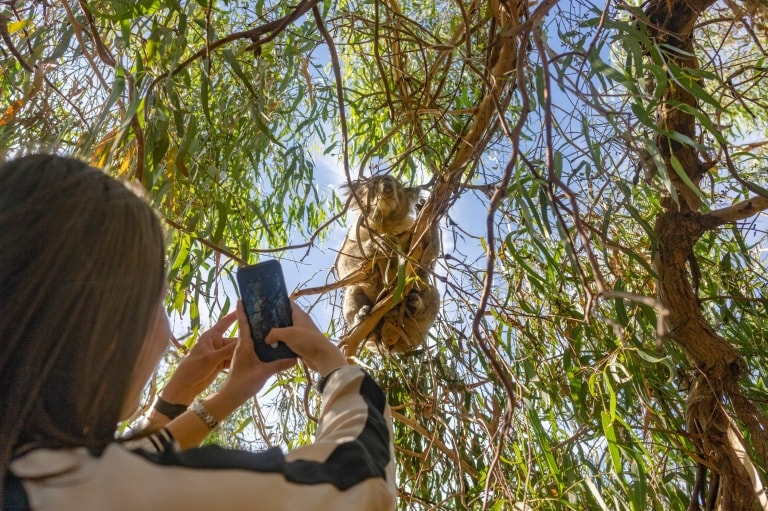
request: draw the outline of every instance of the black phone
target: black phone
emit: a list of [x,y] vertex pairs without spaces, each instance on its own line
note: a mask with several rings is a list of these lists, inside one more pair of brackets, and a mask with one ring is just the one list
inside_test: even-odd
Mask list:
[[276,260],[267,260],[257,264],[239,268],[236,276],[241,297],[248,321],[255,351],[260,360],[267,362],[285,358],[298,357],[287,345],[282,342],[267,344],[264,338],[273,327],[283,327],[292,326],[292,311],[280,263]]

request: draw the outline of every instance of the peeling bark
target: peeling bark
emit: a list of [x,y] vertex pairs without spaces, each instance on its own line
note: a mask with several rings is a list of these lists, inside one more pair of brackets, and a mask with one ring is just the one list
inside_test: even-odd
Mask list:
[[[670,339],[682,348],[696,372],[687,400],[686,413],[687,428],[699,459],[699,472],[688,511],[699,510],[702,502],[707,510],[745,511],[753,509],[756,503],[766,510],[765,489],[733,415],[749,431],[761,462],[765,463],[766,446],[766,420],[743,394],[739,381],[747,366],[731,343],[718,334],[705,318],[698,299],[697,271],[693,249],[696,242],[707,230],[739,219],[766,206],[766,199],[758,198],[706,215],[699,214],[700,198],[672,168],[673,157],[679,161],[689,180],[697,187],[708,168],[695,148],[672,140],[667,133],[674,131],[696,140],[697,127],[695,117],[675,105],[682,104],[697,108],[696,98],[670,78],[658,114],[659,133],[656,141],[678,196],[677,203],[668,197],[663,203],[665,210],[657,219],[654,230],[657,242],[654,264],[657,274],[660,299],[669,312],[667,319]],[[652,0],[645,9],[649,33],[659,44],[677,48],[664,53],[669,62],[682,69],[698,69],[694,45],[693,30],[700,14],[715,2],[708,0]],[[707,472],[711,475],[707,485],[703,480]]]
[[658,244],[655,260],[655,265],[658,277],[660,299],[669,310],[667,321],[670,337],[683,347],[690,360],[697,368],[718,379],[737,379],[743,370],[743,363],[733,346],[715,332],[703,316],[691,279],[688,264],[693,254],[693,246],[704,231],[700,215],[691,213],[668,212],[657,219],[655,230]]

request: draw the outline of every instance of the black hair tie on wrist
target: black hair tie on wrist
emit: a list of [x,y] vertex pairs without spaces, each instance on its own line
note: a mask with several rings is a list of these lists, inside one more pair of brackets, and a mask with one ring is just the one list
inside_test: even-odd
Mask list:
[[170,418],[171,420],[174,419],[186,411],[187,411],[188,407],[187,405],[179,404],[173,404],[168,402],[157,396],[154,406],[154,409],[160,413]]

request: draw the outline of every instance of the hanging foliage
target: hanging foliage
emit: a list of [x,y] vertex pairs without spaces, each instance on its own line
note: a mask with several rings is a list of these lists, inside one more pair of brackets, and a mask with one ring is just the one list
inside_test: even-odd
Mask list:
[[[3,157],[46,148],[77,155],[146,187],[168,225],[169,311],[189,320],[189,331],[167,355],[167,371],[196,337],[201,324],[233,308],[233,271],[236,265],[278,256],[301,272],[295,295],[385,388],[394,411],[400,509],[627,509],[768,509],[764,468],[768,462],[766,240],[768,197],[768,7],[763,1],[661,0],[625,2],[355,0],[279,2],[235,0],[63,0],[56,2],[0,2],[0,153]],[[414,241],[440,225],[442,244],[432,275],[440,292],[440,309],[423,347],[405,355],[369,353],[361,344],[377,321],[351,329],[344,322],[334,258],[352,218],[333,187],[384,172],[423,190],[425,199],[411,228]],[[313,433],[319,400],[309,374],[297,368],[228,422],[215,441],[248,449],[305,443]],[[383,315],[416,284],[423,253],[416,242],[399,253],[398,283],[371,313]],[[168,376],[163,371],[148,391],[148,401]]]

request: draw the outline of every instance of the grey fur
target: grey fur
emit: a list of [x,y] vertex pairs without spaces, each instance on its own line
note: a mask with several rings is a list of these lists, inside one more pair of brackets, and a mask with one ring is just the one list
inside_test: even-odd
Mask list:
[[[343,292],[343,313],[349,328],[365,320],[377,301],[396,288],[399,259],[409,251],[416,208],[419,198],[419,189],[405,187],[393,176],[378,176],[352,183],[349,192],[353,212],[359,213],[357,221],[349,230],[336,262],[336,269],[340,280],[362,269],[367,275],[364,281],[346,286]],[[439,227],[435,224],[421,239],[424,263],[415,270],[416,282],[407,296],[386,314],[366,340],[366,345],[370,350],[403,353],[411,352],[424,344],[429,329],[435,321],[439,306],[439,296],[431,273],[439,251]]]

